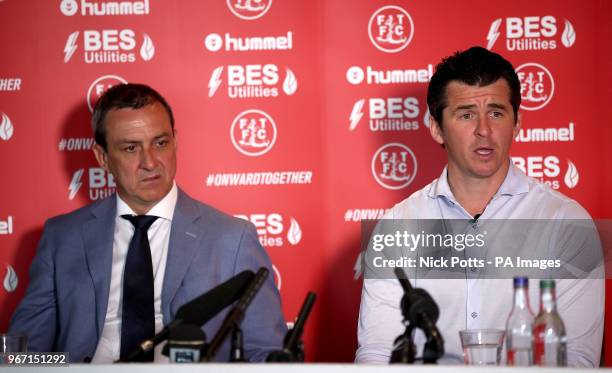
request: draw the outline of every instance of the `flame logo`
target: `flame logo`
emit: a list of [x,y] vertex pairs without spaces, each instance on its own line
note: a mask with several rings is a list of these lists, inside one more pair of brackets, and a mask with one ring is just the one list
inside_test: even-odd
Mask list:
[[3,283],[4,289],[8,292],[12,292],[17,289],[18,283],[18,278],[16,273],[11,265],[7,265],[7,270]]
[[571,189],[573,189],[578,184],[579,180],[579,174],[577,168],[573,163],[572,161],[568,160],[568,168],[565,174],[564,181],[567,187]]
[[288,68],[286,70],[286,76],[283,85],[283,91],[288,95],[292,95],[296,92],[297,88],[297,80],[293,72]]
[[280,272],[277,267],[273,264],[272,263],[272,268],[274,272],[274,279],[276,286],[279,291],[281,290],[282,281],[281,277]]
[[287,235],[287,239],[291,245],[297,245],[301,240],[302,236],[302,232],[300,227],[297,221],[293,218],[291,218],[290,228],[289,229]]
[[12,137],[14,130],[13,126],[9,118],[6,114],[2,113],[2,120],[0,123],[0,138],[5,141],[7,141]]
[[155,53],[155,47],[151,38],[145,33],[144,36],[144,40],[140,50],[140,54],[143,60],[146,61],[150,61],[153,57]]
[[570,48],[575,43],[576,37],[576,33],[574,28],[572,24],[566,18],[565,23],[565,27],[561,39],[562,44],[567,48]]

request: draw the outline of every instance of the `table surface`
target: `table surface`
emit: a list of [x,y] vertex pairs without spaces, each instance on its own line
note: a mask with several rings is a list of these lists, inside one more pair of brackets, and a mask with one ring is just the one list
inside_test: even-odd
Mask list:
[[[44,367],[45,372],[54,372],[63,373],[78,372],[97,373],[108,372],[112,369],[112,373],[167,373],[170,369],[174,372],[179,371],[185,373],[220,372],[229,373],[288,373],[315,373],[390,373],[407,372],[408,368],[410,373],[445,373],[484,372],[491,371],[492,366],[465,366],[449,365],[445,366],[421,365],[408,366],[400,365],[386,365],[325,364],[218,364],[175,364],[171,367],[165,364],[124,364],[104,365],[82,364],[71,364],[67,366]],[[501,366],[494,369],[500,372],[534,372],[549,373],[558,372],[561,368],[543,368],[533,367],[527,368],[505,367]],[[18,369],[19,372],[41,372],[41,366],[23,366]],[[584,369],[564,368],[563,372],[589,372],[593,369]],[[12,367],[1,366],[0,370],[15,369]],[[604,371],[612,372],[612,369],[600,369]]]

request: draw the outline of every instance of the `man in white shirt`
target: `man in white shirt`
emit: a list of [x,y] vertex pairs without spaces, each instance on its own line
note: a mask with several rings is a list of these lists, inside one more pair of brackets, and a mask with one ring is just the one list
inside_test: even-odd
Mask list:
[[[520,83],[512,65],[501,56],[480,47],[474,47],[445,59],[438,65],[428,88],[428,104],[431,115],[430,130],[433,139],[446,150],[448,162],[440,177],[395,206],[383,219],[462,219],[476,222],[480,219],[590,219],[589,214],[575,201],[528,177],[511,163],[509,153],[512,142],[520,128]],[[463,278],[411,279],[413,286],[426,289],[440,307],[439,328],[445,339],[446,360],[461,361],[461,347],[458,331],[465,329],[505,328],[505,323],[512,306],[512,280],[484,278],[466,276]],[[557,296],[558,310],[566,325],[568,339],[567,352],[569,366],[599,366],[603,331],[604,291],[603,276],[598,271],[593,279],[562,279],[557,282]],[[403,292],[398,281],[389,277],[383,278],[364,278],[358,330],[358,348],[355,361],[363,363],[388,363],[395,338],[404,332],[400,302]],[[530,297],[532,307],[538,305],[538,288],[532,283]],[[423,336],[417,334],[418,352],[422,351]]]
[[[143,341],[152,337],[172,321],[181,306],[243,270],[271,269],[270,260],[259,242],[254,227],[246,221],[229,216],[188,196],[175,183],[177,145],[172,110],[164,98],[150,87],[140,84],[127,84],[111,87],[97,102],[92,119],[96,142],[94,153],[101,167],[113,175],[117,186],[115,195],[72,212],[48,220],[30,271],[30,282],[24,298],[12,317],[10,332],[27,334],[29,351],[69,351],[71,362],[89,361],[107,363],[126,358]],[[278,292],[270,275],[250,306],[242,323],[245,358],[251,361],[263,361],[269,352],[280,348],[286,329],[281,310]],[[228,309],[204,325],[203,329],[210,340],[219,328]],[[229,361],[229,341],[225,340],[216,356],[217,361]],[[154,353],[143,355],[142,361],[169,361],[160,354],[160,345]]]

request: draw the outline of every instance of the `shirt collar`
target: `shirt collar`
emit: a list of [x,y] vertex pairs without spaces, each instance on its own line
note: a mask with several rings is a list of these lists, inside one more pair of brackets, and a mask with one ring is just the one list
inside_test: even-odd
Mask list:
[[[529,192],[529,179],[522,171],[515,166],[510,159],[510,166],[507,174],[502,184],[496,193],[494,198],[500,195],[517,195]],[[432,183],[428,192],[429,198],[444,197],[448,200],[456,203],[455,198],[450,188],[448,181],[447,166],[445,166],[439,178]]]
[[[156,204],[147,213],[147,215],[156,216],[166,220],[172,221],[178,195],[178,189],[175,181],[170,191]],[[126,215],[137,215],[117,193],[117,216]]]

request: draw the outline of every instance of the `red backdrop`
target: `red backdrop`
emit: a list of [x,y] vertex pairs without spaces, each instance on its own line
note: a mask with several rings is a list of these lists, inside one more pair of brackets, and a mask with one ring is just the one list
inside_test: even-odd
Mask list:
[[[45,219],[77,208],[114,191],[113,179],[98,169],[91,150],[90,108],[103,89],[122,81],[142,82],[157,88],[174,107],[179,143],[178,183],[193,196],[227,212],[253,220],[275,266],[286,318],[293,320],[308,289],[320,296],[306,330],[307,357],[312,361],[352,361],[356,345],[356,328],[361,282],[354,279],[353,265],[359,251],[360,219],[376,217],[438,176],[446,160],[443,151],[431,140],[426,124],[426,87],[432,70],[442,57],[477,44],[502,54],[516,66],[523,84],[523,131],[512,151],[515,163],[537,178],[579,201],[596,218],[612,217],[612,202],[604,197],[612,188],[611,124],[608,113],[612,97],[612,77],[609,69],[612,7],[607,0],[521,1],[495,3],[485,0],[445,1],[259,0],[194,0],[175,2],[156,0],[103,1],[99,0],[0,0],[0,157],[2,161],[0,191],[0,331],[6,331],[9,319],[28,283],[27,273]],[[604,354],[612,361],[611,340]],[[606,339],[612,338],[612,327],[607,327]]]

